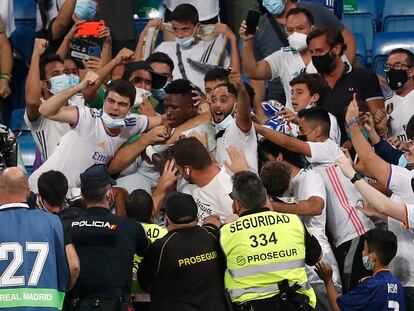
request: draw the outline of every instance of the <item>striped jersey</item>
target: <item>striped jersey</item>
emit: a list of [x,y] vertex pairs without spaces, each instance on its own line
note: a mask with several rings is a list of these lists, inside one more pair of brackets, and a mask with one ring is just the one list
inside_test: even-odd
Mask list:
[[[32,122],[28,119],[27,111],[25,111],[24,118],[25,123],[31,131],[33,137],[37,147],[40,152],[41,156],[42,162],[46,161],[54,151],[60,140],[70,129],[69,124],[55,121],[46,118],[41,115],[34,121]],[[84,100],[83,96],[77,94],[68,99],[68,104],[69,106],[77,105],[84,106]],[[44,99],[41,99],[42,103],[44,102]]]
[[63,302],[69,279],[69,271],[65,251],[65,246],[62,225],[58,217],[38,209],[30,209],[27,204],[17,203],[0,205],[0,309],[25,311],[34,310],[50,311],[62,309]]
[[79,106],[76,106],[78,113],[78,120],[65,136],[64,135],[54,153],[30,176],[29,181],[30,187],[33,192],[37,193],[37,180],[42,173],[51,170],[57,170],[63,173],[67,177],[69,189],[68,197],[73,197],[72,193],[77,193],[74,189],[80,188],[80,176],[86,169],[95,164],[108,164],[121,146],[130,138],[134,135],[145,131],[148,124],[148,120],[146,116],[131,115],[126,119],[120,134],[114,136],[105,129],[101,116],[102,112],[96,109]]
[[329,138],[323,142],[307,142],[311,150],[311,156],[306,159],[311,163],[314,170],[321,174],[324,181],[327,197],[326,203],[327,213],[327,227],[332,236],[335,246],[338,246],[357,237],[362,235],[371,228],[375,228],[373,222],[358,209],[362,207],[362,196],[348,178],[346,178],[338,167],[335,167],[334,163],[337,158],[344,155],[339,146]]

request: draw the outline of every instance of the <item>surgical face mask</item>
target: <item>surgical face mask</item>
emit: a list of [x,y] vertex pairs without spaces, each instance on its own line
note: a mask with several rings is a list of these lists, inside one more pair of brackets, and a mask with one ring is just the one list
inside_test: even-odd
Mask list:
[[398,166],[406,168],[405,167],[407,166],[408,162],[405,156],[404,155],[400,155],[402,156],[399,159]]
[[335,56],[330,55],[330,51],[329,51],[324,55],[316,56],[312,56],[312,62],[319,74],[328,74],[332,72],[335,68],[334,64],[335,58]]
[[152,91],[152,95],[156,100],[161,101],[165,99],[166,93],[164,89],[165,88],[160,88],[162,89],[153,89]]
[[369,261],[369,256],[363,256],[362,259],[363,264],[364,268],[370,271],[373,271],[374,269],[374,263],[370,262]]
[[176,38],[176,43],[181,47],[185,48],[191,46],[191,44],[195,41],[194,34],[196,30],[196,28],[195,27],[193,34],[190,36],[182,38]]
[[97,6],[95,2],[91,0],[77,0],[74,13],[80,20],[84,20],[86,21],[90,20],[95,16],[96,12],[96,8]]
[[391,89],[395,91],[401,88],[405,85],[408,80],[407,70],[400,70],[390,69],[386,74],[387,82]]
[[63,75],[53,77],[49,79],[49,80],[51,84],[50,91],[52,94],[56,94],[61,92],[70,88],[70,78],[68,75],[64,74],[61,74]]
[[262,5],[273,15],[280,15],[283,11],[285,7],[285,2],[282,0],[263,0]]
[[313,103],[314,95],[313,95],[310,100],[308,104],[304,109],[308,109],[313,108]]
[[218,132],[222,130],[225,130],[228,126],[234,122],[234,118],[233,118],[232,114],[229,114],[222,122],[218,123],[213,122],[213,126],[215,127],[217,133]]
[[302,33],[295,32],[289,36],[288,39],[290,46],[299,52],[305,50],[307,47],[306,38],[307,40],[307,35]]
[[70,78],[69,83],[70,87],[73,87],[79,84],[80,83],[80,79],[79,76],[72,74],[70,74],[69,77]]
[[102,120],[106,126],[110,129],[117,129],[122,127],[126,124],[125,123],[124,119],[114,119],[112,118],[104,112],[103,112],[101,116]]
[[132,106],[136,107],[140,105],[144,102],[144,98],[146,98],[150,97],[152,93],[144,89],[135,87],[136,91],[136,95],[134,105]]

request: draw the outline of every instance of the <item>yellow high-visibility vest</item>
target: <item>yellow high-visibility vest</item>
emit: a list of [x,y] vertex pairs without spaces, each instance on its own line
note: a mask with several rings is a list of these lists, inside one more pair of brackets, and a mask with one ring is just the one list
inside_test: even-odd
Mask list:
[[301,287],[298,292],[308,296],[310,300],[309,304],[314,308],[316,304],[316,296],[308,281],[305,269],[305,227],[297,215],[266,211],[240,217],[237,221],[225,225],[221,228],[220,241],[223,250],[226,257],[227,267],[225,274],[225,286],[230,295],[232,302],[237,303],[268,298],[272,297],[279,293],[278,283],[285,279],[292,285],[297,282]]

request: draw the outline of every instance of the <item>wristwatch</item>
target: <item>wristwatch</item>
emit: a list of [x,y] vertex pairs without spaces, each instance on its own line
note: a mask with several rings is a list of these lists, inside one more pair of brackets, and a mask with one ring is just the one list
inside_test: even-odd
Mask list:
[[351,180],[352,183],[354,183],[359,180],[363,179],[363,176],[357,172],[356,172]]

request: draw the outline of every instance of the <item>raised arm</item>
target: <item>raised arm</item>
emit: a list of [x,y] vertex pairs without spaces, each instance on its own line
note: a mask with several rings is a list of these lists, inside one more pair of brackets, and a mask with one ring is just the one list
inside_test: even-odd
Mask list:
[[30,121],[33,122],[37,120],[40,116],[39,109],[41,102],[40,97],[41,99],[40,71],[40,60],[41,56],[45,51],[48,45],[48,41],[42,39],[36,38],[34,43],[34,47],[30,65],[28,74],[25,85],[25,92],[26,112]]
[[139,61],[143,60],[143,58],[142,51],[145,43],[145,39],[148,33],[149,28],[154,27],[162,29],[162,20],[160,19],[153,19],[148,22],[144,29],[140,34],[139,37],[135,51],[135,61]]
[[69,47],[73,39],[77,37],[77,31],[79,27],[79,25],[84,21],[78,21],[73,25],[71,29],[64,38],[61,44],[56,52],[57,56],[58,54],[63,61],[66,58]]
[[271,129],[262,126],[257,124],[255,124],[256,131],[267,139],[280,146],[291,151],[302,154],[308,157],[312,157],[310,146],[306,143],[300,140]]
[[237,38],[235,35],[227,25],[222,23],[217,23],[215,26],[215,31],[217,34],[221,34],[225,36],[228,40],[230,44],[231,49],[230,58],[230,67],[237,72],[241,73],[241,64],[239,51],[238,46]]
[[99,78],[97,74],[93,72],[88,72],[82,81],[77,85],[73,87],[59,93],[55,95],[50,98],[39,107],[39,111],[41,115],[51,120],[72,124],[76,123],[78,119],[78,112],[76,106],[66,106],[69,98],[76,94],[80,92],[85,88],[91,85],[94,85]]
[[257,63],[254,53],[254,35],[250,34],[248,35],[246,34],[247,26],[245,21],[243,21],[240,26],[239,33],[242,40],[242,59],[246,74],[247,77],[258,80],[267,80],[272,78],[272,75],[270,65],[266,61],[262,60]]
[[[397,203],[392,201],[387,197],[383,194],[368,184],[364,179],[360,179],[354,183],[358,190],[367,202],[375,209],[381,213],[403,222],[405,221],[405,210],[406,208],[404,203]],[[355,175],[355,171],[352,166],[350,160],[344,157],[341,157],[337,159],[336,163],[340,168],[344,174],[347,178],[352,179]]]
[[357,101],[354,99],[349,106],[346,113],[345,120],[349,125],[348,130],[351,136],[352,143],[355,150],[368,171],[374,177],[382,184],[386,186],[387,184],[390,172],[390,166],[375,153],[372,147],[369,142],[365,138],[361,130],[358,120],[359,113]]
[[75,8],[76,4],[76,0],[65,0],[62,6],[59,11],[57,16],[52,24],[52,36],[51,40],[55,40],[61,38],[64,33],[66,30],[72,19],[72,16],[74,13]]
[[229,76],[229,82],[236,88],[237,92],[237,103],[236,122],[237,126],[244,132],[248,132],[251,129],[252,123],[250,115],[250,99],[243,82],[241,78],[241,74],[233,70]]
[[157,185],[152,194],[153,198],[154,206],[154,214],[157,215],[161,209],[165,196],[171,189],[176,182],[178,178],[178,170],[175,164],[174,158],[173,160],[167,160],[164,167],[163,173],[159,179]]

